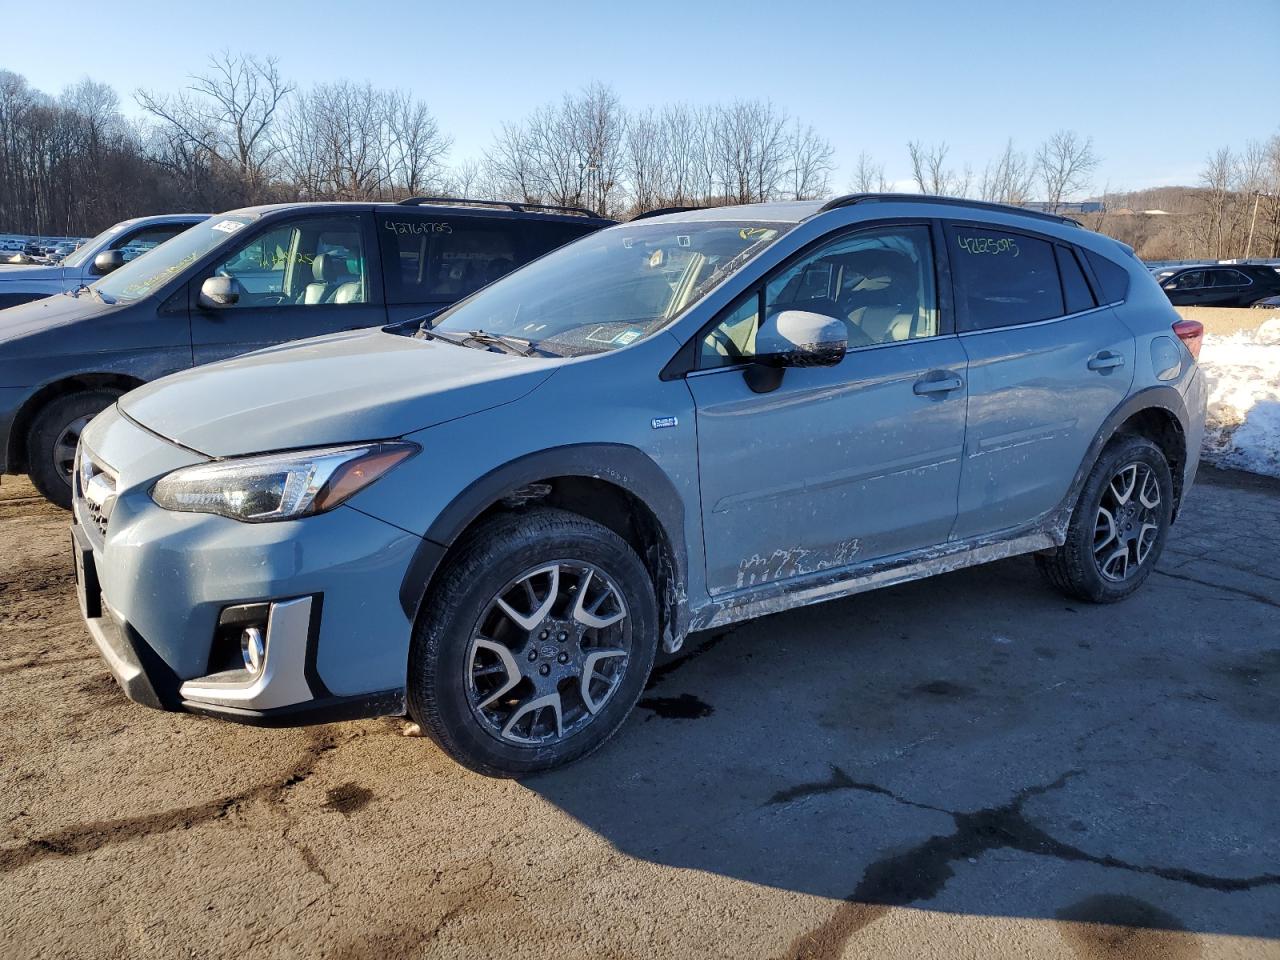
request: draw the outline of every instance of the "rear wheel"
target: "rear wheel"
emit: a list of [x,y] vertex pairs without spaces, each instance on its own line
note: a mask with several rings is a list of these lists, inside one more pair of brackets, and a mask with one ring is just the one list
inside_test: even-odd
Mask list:
[[27,436],[27,456],[28,474],[39,492],[51,502],[65,509],[70,509],[72,494],[72,474],[76,449],[82,432],[92,418],[115,402],[119,394],[112,391],[101,390],[76,393],[60,397],[47,404],[37,415],[32,423]]
[[1151,573],[1163,549],[1172,519],[1173,489],[1171,470],[1160,448],[1145,438],[1125,435],[1106,447],[1085,483],[1070,522],[1065,543],[1051,554],[1037,555],[1037,567],[1051,584],[1072,598],[1098,603],[1114,602],[1132,594]]
[[492,519],[470,536],[444,570],[425,601],[411,647],[407,691],[409,711],[422,729],[459,763],[490,776],[517,776],[557,767],[585,756],[615,733],[635,705],[652,666],[657,646],[657,614],[653,588],[646,569],[629,545],[609,529],[564,510],[540,509]]

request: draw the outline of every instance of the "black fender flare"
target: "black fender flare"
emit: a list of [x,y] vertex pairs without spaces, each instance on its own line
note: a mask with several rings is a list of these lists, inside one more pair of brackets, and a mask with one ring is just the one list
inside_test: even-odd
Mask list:
[[650,457],[637,448],[623,444],[587,443],[557,447],[528,454],[499,466],[474,481],[439,513],[425,532],[402,581],[399,592],[400,605],[411,622],[415,619],[428,587],[446,552],[482,513],[510,493],[529,484],[557,477],[578,477],[596,479],[612,484],[644,503],[656,519],[661,535],[665,538],[672,568],[668,585],[656,584],[661,606],[665,593],[667,609],[662,611],[661,621],[677,644],[688,631],[689,616],[686,595],[688,556],[684,528],[683,500],[668,475]]
[[[1124,423],[1136,414],[1149,409],[1160,409],[1172,415],[1176,420],[1184,438],[1188,435],[1189,414],[1182,396],[1173,386],[1159,385],[1146,388],[1128,397],[1109,414],[1099,429],[1084,456],[1053,523],[1055,539],[1060,531],[1063,537],[1081,490],[1103,450]],[[1181,501],[1174,505],[1175,516]],[[1193,452],[1187,451],[1188,459]],[[1177,485],[1182,490],[1182,482]]]

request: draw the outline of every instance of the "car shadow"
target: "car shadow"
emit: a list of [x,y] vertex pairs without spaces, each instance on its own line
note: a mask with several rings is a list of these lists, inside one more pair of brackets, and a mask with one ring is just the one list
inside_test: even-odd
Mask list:
[[1068,602],[1042,585],[1029,558],[1021,558],[758,620],[731,631],[693,636],[683,652],[660,661],[632,719],[608,746],[572,768],[524,780],[524,786],[567,812],[630,857],[843,901],[831,922],[851,931],[885,906],[903,905],[948,912],[1107,922],[1158,929],[1280,936],[1280,817],[1275,740],[1280,712],[1280,649],[1273,609],[1212,587],[1155,575],[1133,599],[1106,608]]

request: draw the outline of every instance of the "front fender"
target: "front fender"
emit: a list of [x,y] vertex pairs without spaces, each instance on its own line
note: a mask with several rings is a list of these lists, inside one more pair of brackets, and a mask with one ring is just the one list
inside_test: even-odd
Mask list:
[[677,648],[688,630],[689,618],[686,587],[688,562],[683,501],[671,479],[650,457],[637,448],[621,444],[585,443],[552,448],[531,453],[508,462],[480,477],[445,507],[427,529],[400,587],[400,602],[407,616],[414,619],[431,580],[448,550],[481,514],[513,491],[539,481],[562,477],[578,477],[602,480],[637,498],[651,509],[666,544],[671,569],[666,584],[657,584],[660,601],[663,605],[664,645],[669,651]]

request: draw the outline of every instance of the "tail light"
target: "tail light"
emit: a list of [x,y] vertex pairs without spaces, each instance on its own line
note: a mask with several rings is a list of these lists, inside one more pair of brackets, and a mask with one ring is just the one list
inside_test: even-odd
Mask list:
[[1204,336],[1204,327],[1202,323],[1192,320],[1181,320],[1172,326],[1174,333],[1187,347],[1193,357],[1198,359]]

